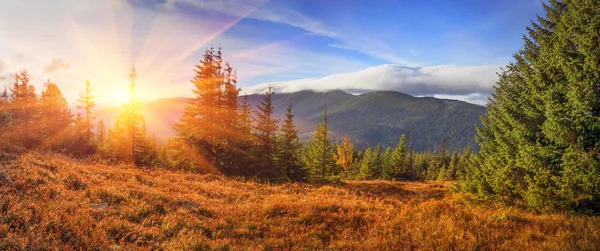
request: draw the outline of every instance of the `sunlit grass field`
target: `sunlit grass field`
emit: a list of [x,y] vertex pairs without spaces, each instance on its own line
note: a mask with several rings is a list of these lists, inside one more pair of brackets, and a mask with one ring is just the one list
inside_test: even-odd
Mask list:
[[230,179],[213,175],[204,175],[99,164],[94,160],[75,160],[58,155],[31,153],[18,157],[0,161],[0,173],[11,181],[0,178],[0,250],[62,249],[69,250],[220,250],[385,250],[411,249],[428,250],[487,250],[508,249],[531,250],[592,250],[600,248],[600,216],[571,215],[566,213],[538,214],[520,208],[472,202],[463,195],[451,192],[452,182],[348,182],[342,185],[272,184]]

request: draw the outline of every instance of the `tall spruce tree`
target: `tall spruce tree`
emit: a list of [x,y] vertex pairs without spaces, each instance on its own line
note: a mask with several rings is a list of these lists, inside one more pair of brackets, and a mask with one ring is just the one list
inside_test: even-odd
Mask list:
[[259,176],[268,177],[278,177],[283,175],[281,168],[277,164],[277,133],[279,120],[274,116],[275,109],[272,103],[272,96],[274,92],[271,86],[269,86],[265,96],[261,102],[257,106],[254,119],[256,122],[255,131],[256,129],[257,150],[257,165],[256,169]]
[[9,105],[10,100],[6,86],[3,91],[0,95],[0,151],[7,152],[10,144],[11,144],[9,138],[8,140],[9,130],[12,122],[12,118]]
[[60,146],[62,142],[64,142],[68,135],[67,129],[70,127],[73,119],[67,102],[57,85],[49,80],[45,83],[45,88],[42,92],[40,100],[40,108],[43,121],[43,126],[44,138],[46,138],[47,143],[56,146]]
[[464,180],[468,167],[471,165],[473,153],[469,144],[463,151],[462,155],[456,169],[456,179],[459,180]]
[[413,145],[413,127],[412,120],[409,120],[409,168],[414,171],[414,169],[413,162],[414,164],[413,157],[414,152]]
[[244,138],[250,139],[252,138],[253,126],[253,120],[252,116],[253,112],[252,106],[248,103],[248,95],[244,95],[242,100],[242,104],[239,107],[239,114],[240,130]]
[[95,101],[94,101],[96,97],[93,93],[93,88],[91,88],[91,84],[88,79],[85,84],[85,91],[82,93],[80,93],[77,99],[76,105],[78,109],[83,109],[84,113],[84,118],[79,126],[82,127],[83,132],[83,136],[87,145],[92,147],[93,143],[93,127],[94,129],[93,122],[96,118],[95,111]]
[[229,64],[223,62],[221,48],[216,51],[212,47],[207,49],[202,60],[194,69],[195,75],[191,81],[194,87],[193,92],[196,97],[190,100],[179,122],[174,127],[178,137],[172,143],[173,148],[169,151],[171,162],[186,165],[177,168],[196,171],[220,171],[226,173],[235,173],[239,172],[237,157],[239,154],[237,141],[240,137],[238,108],[237,97],[240,91],[236,86],[237,80],[232,68]]
[[430,180],[439,180],[441,172],[442,173],[441,177],[445,177],[445,174],[448,167],[451,159],[446,148],[445,136],[442,136],[439,144],[436,148],[431,158],[429,159],[426,172],[425,179]]
[[374,148],[373,147],[369,147],[366,149],[360,162],[359,179],[366,180],[377,179],[383,177],[380,168],[381,168],[380,163],[380,145]]
[[374,149],[373,151],[372,160],[372,164],[371,168],[372,168],[375,175],[373,178],[377,179],[381,179],[382,178],[383,164],[383,160],[382,156],[383,156],[381,149],[381,145],[378,144]]
[[[230,171],[228,173],[241,174],[240,166],[242,158],[242,153],[240,148],[245,146],[240,139],[241,134],[238,110],[238,98],[240,89],[236,87],[237,81],[237,76],[228,62],[225,62],[224,67],[221,68],[220,76],[222,85],[218,102],[220,109],[218,116],[220,127],[223,132],[222,137],[219,141],[218,155],[220,168]],[[222,62],[222,53],[219,47],[217,58]]]
[[177,132],[178,141],[173,140],[173,146],[181,146],[173,153],[181,152],[180,158],[185,156],[184,151],[196,151],[201,157],[193,159],[187,159],[190,161],[173,161],[180,163],[190,162],[191,166],[190,169],[200,169],[209,170],[213,168],[217,165],[217,157],[214,151],[214,147],[216,144],[215,135],[217,131],[217,111],[220,107],[217,104],[219,100],[221,83],[218,82],[220,75],[218,62],[213,47],[206,51],[203,59],[194,69],[195,75],[191,81],[194,86],[193,93],[197,96],[190,100],[179,122],[173,127]]
[[96,141],[98,145],[100,145],[104,143],[106,139],[107,135],[107,131],[106,126],[103,119],[100,119],[100,120],[97,126],[98,130],[97,128]]
[[445,176],[443,179],[446,180],[454,180],[457,178],[457,174],[461,160],[461,156],[458,151],[454,151],[451,155],[449,164],[448,165]]
[[15,74],[15,81],[10,89],[12,95],[10,105],[13,118],[13,128],[12,137],[16,143],[28,148],[36,147],[40,143],[41,139],[40,135],[42,131],[41,123],[39,123],[40,118],[39,109],[39,102],[34,85],[30,83],[30,76],[27,70],[23,69],[19,73]]
[[10,98],[6,87],[5,86],[3,91],[0,95],[0,137],[4,136],[3,135],[3,132],[6,132],[6,129],[10,126],[11,120],[11,116],[9,104],[10,100]]
[[574,208],[582,206],[600,208],[600,102],[600,34],[597,29],[600,25],[600,1],[566,1],[552,0],[543,4],[545,16],[540,16],[527,28],[528,36],[524,36],[524,45],[514,56],[514,61],[506,66],[497,83],[496,90],[487,106],[486,113],[482,119],[483,125],[478,131],[477,139],[481,147],[478,164],[468,170],[463,186],[465,190],[484,195],[513,198],[524,201],[528,206],[541,210],[551,210],[559,208]]
[[244,175],[251,175],[255,173],[252,169],[252,165],[256,162],[256,156],[253,151],[254,144],[256,141],[254,135],[254,128],[252,115],[254,111],[253,111],[252,107],[248,102],[248,96],[244,95],[241,103],[238,107],[239,113],[238,127],[239,133],[237,139],[237,145],[238,153],[234,156],[237,157],[237,164],[239,171],[238,173]]
[[138,75],[133,67],[130,73],[129,98],[127,102],[122,105],[113,130],[109,134],[112,151],[116,151],[115,155],[118,160],[126,161],[131,164],[135,165],[148,164],[143,162],[143,156],[145,152],[146,138],[146,133],[144,117],[141,112],[141,103],[137,95],[135,79],[136,79]]
[[381,156],[381,161],[382,169],[381,178],[385,180],[391,180],[396,179],[395,174],[396,173],[394,168],[393,153],[394,152],[390,146],[389,145]]
[[325,109],[322,119],[324,121],[318,125],[311,141],[308,145],[304,157],[304,161],[313,179],[318,178],[324,178],[328,175],[333,174],[333,169],[335,165],[333,148],[328,135],[327,112]]
[[414,178],[414,174],[412,169],[410,167],[410,163],[409,156],[407,156],[406,147],[406,135],[402,134],[397,145],[392,154],[391,159],[392,164],[393,168],[393,172],[392,176],[397,179],[402,180],[410,180]]
[[279,151],[278,160],[279,166],[285,170],[285,174],[290,180],[297,181],[304,181],[307,175],[301,162],[301,156],[300,158],[302,144],[299,142],[298,131],[293,121],[292,104],[290,103],[286,111],[286,117],[281,127],[281,132],[279,138]]

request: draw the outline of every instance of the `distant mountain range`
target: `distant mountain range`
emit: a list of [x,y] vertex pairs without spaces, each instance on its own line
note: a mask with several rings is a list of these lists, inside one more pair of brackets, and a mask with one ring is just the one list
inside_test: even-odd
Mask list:
[[[474,139],[475,131],[475,125],[480,125],[479,117],[486,111],[484,107],[461,101],[440,99],[429,97],[414,97],[403,93],[391,91],[380,91],[358,95],[354,95],[341,91],[318,92],[310,91],[299,91],[301,92],[277,94],[273,95],[273,103],[276,108],[276,117],[283,118],[288,104],[292,103],[295,122],[303,140],[309,139],[317,124],[321,122],[321,116],[325,108],[328,112],[329,129],[334,140],[338,140],[345,134],[349,135],[356,145],[363,146],[380,144],[384,146],[396,144],[401,134],[408,134],[409,120],[413,122],[413,138],[415,151],[424,151],[435,147],[445,135],[448,149],[462,148],[468,145],[476,147]],[[143,106],[143,113],[146,119],[148,132],[156,134],[158,139],[162,141],[175,134],[172,128],[173,124],[179,121],[189,98],[178,97],[162,99],[148,103]],[[103,119],[108,126],[113,126],[119,108],[106,108],[100,110],[98,117]],[[262,99],[264,95],[248,95],[248,102],[255,107]]]

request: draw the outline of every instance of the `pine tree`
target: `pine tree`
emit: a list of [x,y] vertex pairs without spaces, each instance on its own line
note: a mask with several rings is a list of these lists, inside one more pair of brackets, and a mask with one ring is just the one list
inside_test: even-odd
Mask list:
[[396,179],[395,174],[393,159],[393,151],[392,149],[389,145],[381,156],[382,161],[382,173],[381,178],[385,180],[392,180]]
[[98,145],[100,145],[104,143],[106,139],[107,135],[107,130],[105,125],[103,119],[101,119],[98,124],[97,128],[98,128],[97,132],[97,136],[96,141]]
[[385,176],[382,174],[381,149],[379,145],[376,148],[368,147],[365,151],[362,159],[360,163],[360,168],[359,179],[365,180],[382,178]]
[[307,175],[302,165],[300,156],[302,144],[299,142],[298,131],[293,121],[292,104],[290,103],[286,111],[286,117],[281,128],[281,133],[279,137],[279,154],[278,156],[279,164],[285,171],[286,176],[291,180],[296,181],[304,181]]
[[383,164],[382,154],[381,149],[381,145],[378,144],[374,149],[373,152],[373,163],[372,168],[375,174],[375,179],[380,179],[382,178]]
[[528,206],[541,210],[585,206],[600,207],[600,124],[600,76],[598,72],[600,65],[600,34],[598,30],[600,23],[600,10],[598,1],[565,1],[553,0],[543,4],[546,16],[540,16],[527,28],[528,36],[524,36],[524,47],[514,54],[514,61],[506,66],[497,83],[496,91],[486,108],[486,113],[482,120],[483,126],[478,129],[477,139],[481,147],[480,153],[479,166],[470,170],[463,185],[466,190],[486,196],[508,197],[524,201]]
[[445,140],[445,136],[442,136],[442,137],[438,146],[436,149],[436,153],[440,156],[445,156],[447,153]]
[[398,179],[403,180],[410,180],[414,178],[413,174],[413,170],[411,170],[409,157],[406,152],[406,143],[405,145],[406,138],[404,134],[402,134],[398,143],[392,154],[391,160],[393,168],[393,176]]
[[409,120],[409,169],[414,171],[414,169],[413,162],[414,164],[413,157],[414,150],[413,147],[413,127],[412,120]]
[[456,179],[459,180],[464,180],[466,175],[467,170],[472,161],[472,155],[473,155],[470,144],[464,150],[457,166],[456,171]]
[[17,74],[15,74],[15,81],[12,88],[10,88],[12,95],[10,105],[13,118],[13,129],[17,129],[12,134],[14,141],[25,147],[30,148],[37,146],[41,141],[40,135],[42,131],[40,120],[39,107],[39,102],[36,94],[34,85],[30,83],[30,76],[27,70],[23,69]]
[[220,91],[221,83],[217,82],[220,78],[220,72],[217,72],[221,65],[216,65],[216,59],[213,47],[205,52],[203,60],[196,66],[194,70],[196,74],[191,81],[194,86],[193,93],[197,96],[190,101],[179,123],[174,126],[177,132],[177,136],[181,141],[177,144],[173,143],[173,146],[185,147],[190,149],[176,149],[181,152],[186,151],[196,151],[202,157],[198,158],[197,163],[191,162],[192,168],[208,170],[214,168],[218,161],[214,151],[215,146],[217,143],[215,137],[217,133],[217,114]]
[[168,153],[169,141],[173,140],[171,138],[170,136],[166,143],[160,144],[158,146],[158,155],[157,159],[158,165],[159,166],[163,168],[170,168],[169,157]]
[[256,161],[256,157],[253,151],[255,142],[254,129],[252,115],[254,111],[251,106],[248,102],[248,96],[244,95],[241,103],[238,107],[239,112],[238,113],[239,119],[238,121],[239,135],[237,139],[237,145],[238,153],[234,155],[237,159],[238,173],[244,175],[250,175],[254,174],[254,170],[252,170],[252,166]]
[[248,102],[248,96],[244,95],[242,103],[239,107],[240,110],[239,115],[240,126],[240,130],[245,138],[250,139],[252,138],[253,125],[253,121],[252,116],[253,110],[251,106]]
[[430,166],[431,158],[429,157],[430,153],[426,152],[427,153],[416,153],[414,156],[414,163],[413,168],[415,176],[416,176],[415,179],[420,180],[427,180],[428,178],[428,171]]
[[142,116],[140,131],[139,132],[139,139],[136,140],[136,144],[134,149],[135,151],[135,163],[139,165],[144,165],[148,166],[153,165],[157,162],[154,161],[158,158],[158,152],[156,136],[154,134],[150,135],[147,134],[146,123]]
[[49,80],[44,84],[45,88],[42,92],[40,100],[41,110],[42,114],[45,118],[45,130],[50,131],[50,134],[53,134],[67,126],[72,122],[72,115],[68,106],[68,104],[57,85]]
[[332,146],[328,136],[327,111],[325,110],[322,118],[323,122],[318,125],[316,129],[312,140],[309,144],[304,155],[304,161],[313,179],[323,178],[332,173],[333,166],[335,165],[333,155],[334,154]]
[[[236,86],[237,80],[232,68],[227,63],[223,66],[221,47],[216,52],[212,47],[207,49],[202,60],[195,68],[195,76],[191,81],[194,86],[193,92],[196,98],[190,100],[179,122],[174,127],[177,133],[177,143],[173,143],[173,147],[180,147],[180,149],[171,149],[172,157],[185,158],[172,163],[185,163],[185,170],[190,168],[196,171],[212,171],[217,170],[227,173],[233,173],[240,172],[238,160],[240,152],[238,140],[241,134],[239,124],[237,97],[240,91]],[[189,159],[191,153],[196,157]],[[189,153],[186,157],[183,152]],[[176,154],[177,150],[182,154]]]
[[[3,91],[0,95],[0,132],[4,132],[11,122],[11,116],[9,104],[10,100],[6,86]],[[0,133],[0,138],[2,135],[2,133]]]
[[458,171],[461,158],[460,154],[456,151],[454,151],[451,156],[450,159],[449,165],[445,175],[444,180],[455,180],[457,176],[457,171]]
[[12,121],[12,117],[9,104],[10,100],[6,86],[3,91],[0,95],[0,151],[8,151],[7,149],[10,143],[8,137],[9,133],[9,129],[11,125]]
[[135,81],[138,75],[133,67],[130,74],[129,97],[128,102],[122,105],[120,112],[118,116],[114,127],[111,133],[109,133],[109,137],[111,137],[111,147],[113,151],[116,151],[117,160],[122,160],[134,165],[149,164],[141,162],[143,161],[142,156],[146,149],[144,148],[146,143],[145,122],[141,110],[141,104],[137,95]]
[[275,108],[272,103],[272,96],[274,93],[270,85],[263,100],[257,105],[257,109],[255,113],[256,129],[257,151],[257,168],[259,176],[270,177],[278,177],[282,175],[281,168],[277,166],[276,160],[277,148],[277,133],[279,120],[274,117]]
[[[237,77],[229,63],[227,61],[224,67],[221,68],[220,80],[219,81],[222,85],[218,105],[220,108],[218,115],[218,120],[223,132],[222,137],[219,141],[218,155],[219,163],[222,169],[228,170],[229,173],[240,174],[240,166],[243,153],[240,152],[240,145],[243,145],[243,141],[239,139],[242,134],[240,130],[240,124],[238,112],[238,104],[239,88],[236,87]],[[220,47],[217,53],[218,55],[219,65],[222,61],[222,53]]]
[[443,172],[445,177],[446,171],[450,163],[450,156],[449,156],[445,146],[446,145],[445,141],[445,137],[443,136],[440,141],[439,145],[436,148],[432,156],[428,162],[428,167],[426,171],[426,179],[431,180],[440,180],[440,172]]
[[334,157],[336,161],[336,163],[341,169],[343,173],[348,173],[350,170],[350,166],[351,168],[354,158],[354,146],[350,140],[349,136],[345,135],[342,140],[342,143],[337,145],[336,150]]
[[41,113],[43,120],[43,129],[45,141],[44,143],[52,148],[53,147],[64,147],[64,143],[68,138],[69,129],[72,122],[72,116],[66,100],[57,85],[49,80],[45,84],[45,90],[42,91],[40,102]]
[[373,151],[371,147],[368,147],[364,152],[362,158],[360,162],[360,170],[358,178],[362,180],[371,179],[375,176],[375,174],[372,167],[374,165],[373,160]]
[[92,92],[91,84],[89,80],[87,80],[85,86],[85,93],[80,93],[77,99],[76,105],[78,109],[83,109],[85,113],[85,116],[82,124],[81,125],[83,128],[84,137],[88,146],[93,146],[93,121],[96,118],[95,113],[95,104],[94,100],[96,97]]
[[437,174],[437,176],[436,180],[439,181],[443,181],[447,180],[447,168],[445,164],[443,164],[441,168],[439,170]]

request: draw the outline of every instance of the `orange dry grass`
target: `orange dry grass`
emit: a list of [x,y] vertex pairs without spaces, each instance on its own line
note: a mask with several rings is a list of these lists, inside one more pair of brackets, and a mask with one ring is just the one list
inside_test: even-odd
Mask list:
[[225,250],[292,249],[318,249],[371,250],[404,249],[449,250],[453,249],[590,250],[600,247],[600,216],[571,216],[563,214],[536,215],[513,208],[468,204],[460,195],[449,193],[447,182],[352,182],[339,186],[316,186],[300,184],[271,185],[237,181],[212,175],[198,175],[159,170],[144,170],[122,166],[91,164],[54,155],[28,154],[10,162],[0,163],[0,172],[12,179],[13,185],[0,185],[0,250],[9,249],[120,249],[130,250],[145,249],[188,250],[221,249]]

